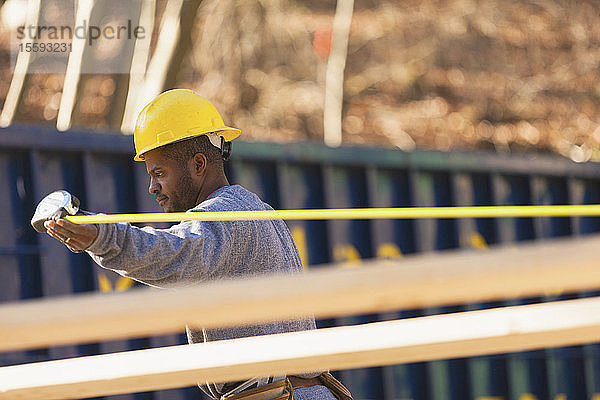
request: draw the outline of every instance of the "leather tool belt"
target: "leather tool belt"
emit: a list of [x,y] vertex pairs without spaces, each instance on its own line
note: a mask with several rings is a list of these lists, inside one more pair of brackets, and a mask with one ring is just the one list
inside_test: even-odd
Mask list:
[[327,372],[313,378],[304,378],[296,376],[289,376],[284,379],[278,381],[230,395],[223,396],[221,400],[293,400],[293,389],[300,388],[305,388],[318,385],[322,385],[328,388],[338,400],[353,400],[352,396],[348,389],[330,373]]
[[288,400],[293,399],[293,389],[288,379],[284,379],[255,388],[249,389],[235,394],[223,396],[221,400]]

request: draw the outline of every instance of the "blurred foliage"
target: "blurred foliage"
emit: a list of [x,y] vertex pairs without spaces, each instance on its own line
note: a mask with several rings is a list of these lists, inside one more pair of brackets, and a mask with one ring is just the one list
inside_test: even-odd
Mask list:
[[[350,35],[345,77],[343,136],[345,144],[386,146],[409,150],[416,148],[445,150],[494,149],[501,152],[537,151],[557,153],[577,161],[600,160],[600,75],[600,1],[541,0],[523,1],[501,0],[428,0],[416,1],[356,0]],[[229,123],[242,128],[246,140],[275,141],[322,140],[324,79],[335,1],[299,0],[203,0],[192,33],[193,47],[183,58],[175,86],[192,88],[215,102]],[[109,76],[97,76],[85,80],[87,87],[78,103],[79,127],[99,129],[117,129],[107,122],[117,78]],[[23,96],[25,107],[17,119],[32,121],[54,121],[63,77],[39,75],[31,78]],[[10,74],[7,63],[2,61],[0,96],[6,96]],[[4,58],[7,40],[0,31],[0,50]],[[161,0],[156,8],[159,21],[165,2]]]

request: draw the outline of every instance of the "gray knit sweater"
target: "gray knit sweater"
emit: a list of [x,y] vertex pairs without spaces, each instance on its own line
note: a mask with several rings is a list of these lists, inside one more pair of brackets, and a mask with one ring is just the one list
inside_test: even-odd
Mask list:
[[[87,251],[97,264],[103,267],[151,286],[163,288],[178,285],[191,285],[205,281],[268,274],[292,274],[301,273],[302,265],[291,235],[283,220],[269,221],[217,221],[213,222],[191,221],[182,222],[167,229],[155,229],[151,227],[137,228],[127,223],[111,224],[98,224],[98,236]],[[192,343],[303,330],[315,329],[315,320],[309,319],[223,329],[188,329],[188,340]],[[209,198],[187,212],[273,210],[270,206],[264,203],[253,193],[238,185],[220,187]],[[294,390],[294,398],[298,400],[336,399],[327,389],[320,385],[311,388]],[[214,397],[220,395],[221,384],[209,384],[202,389]]]

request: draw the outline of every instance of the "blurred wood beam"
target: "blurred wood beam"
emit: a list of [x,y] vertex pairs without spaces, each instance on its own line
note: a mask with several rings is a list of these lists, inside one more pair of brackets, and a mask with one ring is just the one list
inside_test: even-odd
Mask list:
[[[152,34],[150,34],[141,39],[137,39],[135,45],[129,76],[129,81],[120,129],[124,133],[129,133],[133,132],[136,117],[138,110],[138,99],[139,93],[144,84],[147,66],[150,55],[150,49]],[[148,0],[143,2],[140,14],[140,25],[144,26],[149,28],[150,32],[154,31],[156,4],[156,0]]]
[[132,133],[135,125],[135,121],[142,108],[165,88],[167,77],[176,53],[181,35],[182,21],[182,13],[188,8],[183,5],[188,2],[193,3],[198,0],[169,0],[166,6],[162,18],[156,47],[147,69],[143,83],[136,88],[130,88],[130,92],[127,97],[132,99],[125,113],[121,127],[122,133]]
[[99,396],[183,387],[202,382],[222,382],[244,380],[257,376],[293,375],[312,371],[369,367],[511,352],[594,343],[600,333],[600,297],[465,312],[330,328],[233,339],[219,341],[124,352],[4,367],[0,368],[0,391],[5,399],[60,399]]
[[[20,51],[17,56],[16,63],[11,82],[0,117],[0,127],[6,127],[11,124],[18,110],[23,89],[28,73],[32,55],[31,52],[24,52]],[[41,0],[28,0],[26,26],[37,26],[41,7]],[[28,41],[31,42],[31,38],[26,37],[21,41],[24,43]]]
[[[570,238],[476,251],[466,249],[413,256],[395,260],[376,259],[350,264],[330,264],[332,268],[320,267],[295,276],[268,276],[207,283],[173,290],[158,291],[147,288],[107,296],[99,293],[89,293],[65,298],[48,298],[0,304],[0,352],[38,348],[50,346],[138,337],[149,335],[181,332],[185,324],[209,329],[284,320],[304,315],[314,315],[317,319],[373,313],[541,296],[550,293],[572,293],[600,289],[600,271],[596,265],[600,234],[576,239]],[[92,177],[92,164],[88,155],[85,168]]]
[[332,37],[332,48],[328,60],[326,74],[325,90],[324,113],[324,143],[328,146],[336,147],[341,145],[342,141],[342,116],[343,94],[344,72],[347,56],[348,38],[353,12],[354,4],[354,0],[338,0],[333,24]]
[[[131,72],[134,66],[136,54],[136,50],[142,53],[137,55],[142,59],[143,67],[142,74],[137,76],[142,78],[147,64],[150,45],[154,28],[154,23],[156,8],[156,0],[141,0],[133,1],[129,0],[130,3],[138,9],[130,11],[131,19],[135,19],[137,26],[143,27],[145,33],[143,38],[126,41],[126,47],[120,51],[128,56],[130,60],[124,59],[127,64],[125,68],[119,66],[119,73],[111,75],[115,83],[115,91],[111,98],[111,104],[108,113],[106,117],[106,121],[111,130],[119,131],[123,120],[130,91],[129,87],[132,82]],[[104,13],[111,12],[110,5]],[[146,46],[146,54],[142,52]]]
[[[72,50],[70,54],[68,62],[57,120],[57,129],[60,131],[68,130],[71,126],[74,107],[81,76],[81,71],[86,45],[86,38],[74,35],[72,41]],[[78,0],[77,7],[75,26],[83,26],[84,21],[90,21],[90,17],[96,0]]]
[[183,62],[193,47],[192,37],[197,13],[202,0],[185,0],[181,11],[180,30],[180,38],[176,44],[176,48],[166,75],[165,82],[165,89],[174,87],[177,82],[177,77],[181,69]]

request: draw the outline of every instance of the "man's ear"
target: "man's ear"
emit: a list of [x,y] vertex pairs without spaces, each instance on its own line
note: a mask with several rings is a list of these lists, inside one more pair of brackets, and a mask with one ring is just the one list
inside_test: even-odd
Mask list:
[[198,176],[204,174],[207,168],[207,159],[205,155],[201,153],[196,153],[192,158],[195,174]]

